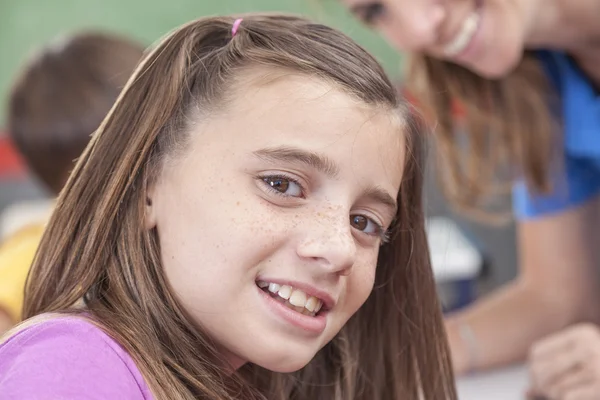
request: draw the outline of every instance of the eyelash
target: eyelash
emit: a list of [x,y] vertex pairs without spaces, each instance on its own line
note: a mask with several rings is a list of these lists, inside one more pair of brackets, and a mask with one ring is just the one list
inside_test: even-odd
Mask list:
[[[286,180],[297,185],[301,189],[302,195],[298,198],[304,198],[306,191],[304,187],[298,180],[293,178],[293,177],[282,174],[276,174],[274,175],[269,175],[259,176],[258,178],[263,184],[266,189],[270,192],[279,196],[286,198],[295,197],[290,195],[285,194],[275,189],[270,185],[269,186],[268,181],[278,180]],[[351,215],[351,217],[359,215],[365,217],[375,225],[377,229],[377,234],[371,234],[365,233],[368,235],[379,237],[382,245],[390,242],[390,232],[384,228],[381,224],[377,222],[372,218],[362,214]],[[365,232],[359,231],[363,234]]]
[[379,237],[381,245],[383,245],[389,243],[390,239],[389,230],[386,230],[383,226],[372,219],[368,217],[366,217],[370,220],[375,224],[377,228],[377,232],[375,236]]
[[378,225],[379,228],[381,232],[379,233],[381,244],[382,246],[390,242],[391,238],[391,234],[389,228],[388,230],[382,229],[384,228],[380,225]]

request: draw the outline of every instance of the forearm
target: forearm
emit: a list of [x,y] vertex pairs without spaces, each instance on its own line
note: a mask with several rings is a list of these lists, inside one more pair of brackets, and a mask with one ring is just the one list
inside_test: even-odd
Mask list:
[[579,315],[567,301],[562,302],[559,295],[547,295],[531,286],[517,280],[476,303],[467,309],[447,318],[446,323],[454,365],[458,374],[466,373],[468,369],[483,369],[524,360],[531,344],[536,340],[577,320]]

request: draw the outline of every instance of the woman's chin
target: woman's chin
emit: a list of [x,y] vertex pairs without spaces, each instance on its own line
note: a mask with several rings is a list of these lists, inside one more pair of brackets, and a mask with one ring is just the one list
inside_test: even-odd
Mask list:
[[492,80],[500,79],[505,77],[514,71],[523,59],[524,52],[523,49],[516,46],[509,46],[507,45],[503,48],[497,49],[497,51],[493,53],[489,52],[479,59],[466,62],[466,66],[474,72],[484,78]]
[[513,72],[520,62],[521,58],[520,57],[514,61],[510,59],[498,60],[495,62],[488,62],[473,66],[470,68],[477,74],[484,78],[491,80],[496,80],[501,79]]

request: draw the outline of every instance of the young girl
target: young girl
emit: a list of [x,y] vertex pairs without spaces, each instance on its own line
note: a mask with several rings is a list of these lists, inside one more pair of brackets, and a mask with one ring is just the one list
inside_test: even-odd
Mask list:
[[429,263],[421,204],[420,133],[379,65],[364,50],[338,31],[294,16],[249,15],[242,19],[204,18],[181,27],[164,39],[143,61],[82,156],[61,195],[34,262],[26,291],[25,316],[29,318],[0,346],[0,392],[8,398],[51,398],[204,399],[454,399],[455,395],[441,316]]

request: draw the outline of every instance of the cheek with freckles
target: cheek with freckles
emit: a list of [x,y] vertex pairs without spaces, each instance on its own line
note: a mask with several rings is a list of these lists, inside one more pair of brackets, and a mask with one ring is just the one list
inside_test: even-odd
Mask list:
[[362,260],[357,260],[357,265],[354,266],[352,273],[348,277],[346,291],[344,295],[344,318],[349,319],[365,302],[371,293],[374,285],[377,257],[377,252],[375,256],[369,255]]

